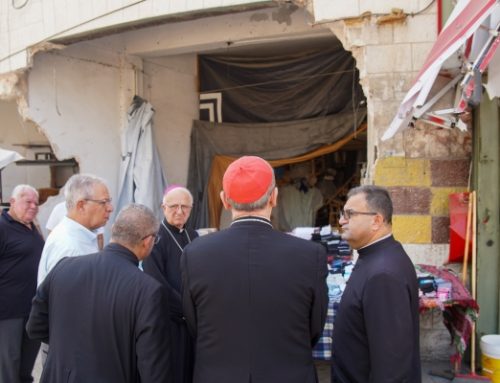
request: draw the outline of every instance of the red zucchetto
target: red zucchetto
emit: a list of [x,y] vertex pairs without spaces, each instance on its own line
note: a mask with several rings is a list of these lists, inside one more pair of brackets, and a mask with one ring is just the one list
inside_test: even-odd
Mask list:
[[230,164],[225,173],[223,179],[223,189],[226,197],[237,203],[241,204],[252,203],[260,199],[269,190],[274,178],[274,174],[273,169],[268,162],[261,158],[256,156],[243,156]]

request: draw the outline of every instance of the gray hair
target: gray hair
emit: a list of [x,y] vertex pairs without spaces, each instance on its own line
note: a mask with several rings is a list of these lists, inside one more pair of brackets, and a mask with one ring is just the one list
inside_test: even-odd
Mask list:
[[26,184],[18,184],[13,190],[11,196],[11,198],[16,199],[16,200],[23,196],[27,191],[30,191],[36,194],[37,198],[39,197],[39,193],[38,192],[35,188],[30,185]]
[[64,187],[64,193],[66,202],[66,206],[68,210],[74,208],[79,200],[89,199],[93,198],[94,189],[96,185],[101,184],[107,187],[106,182],[102,178],[89,174],[75,174],[68,180]]
[[226,197],[228,202],[232,207],[232,208],[236,210],[250,212],[264,208],[268,202],[271,195],[275,187],[275,180],[273,174],[273,178],[270,186],[264,195],[256,201],[249,203],[238,203],[229,198]]
[[179,186],[172,189],[165,193],[164,194],[162,201],[162,203],[165,203],[165,200],[166,198],[171,192],[179,190],[184,192],[189,198],[192,205],[194,200],[192,194],[187,188],[180,186]]
[[347,195],[347,199],[355,195],[362,194],[365,196],[365,199],[369,209],[382,215],[384,219],[384,221],[390,224],[392,223],[393,207],[392,201],[388,190],[382,187],[373,185],[364,185],[353,188],[349,191]]
[[118,215],[112,227],[111,241],[124,245],[135,246],[139,244],[143,239],[149,235],[155,234],[158,232],[160,223],[151,209],[143,205],[135,203],[131,203],[123,208]]

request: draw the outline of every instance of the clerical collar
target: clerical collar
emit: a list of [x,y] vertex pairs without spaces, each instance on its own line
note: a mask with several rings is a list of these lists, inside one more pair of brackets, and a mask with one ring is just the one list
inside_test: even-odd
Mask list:
[[[177,240],[172,232],[167,225],[168,225],[177,229],[177,228],[173,226],[168,224],[168,221],[166,225],[165,222],[162,221],[162,225],[180,250],[181,252],[183,251],[183,247],[181,245]],[[191,244],[191,239],[188,232],[186,230],[185,232],[186,237],[189,245],[190,242]],[[182,233],[182,231],[179,231],[179,233]]]
[[266,218],[258,216],[243,216],[241,217],[235,218],[231,224],[231,226],[234,224],[246,222],[258,222],[263,223],[268,225],[272,228],[273,227],[270,220]]
[[356,250],[358,250],[358,251],[366,248],[379,242],[392,236],[392,232],[390,232],[390,233],[368,244]]
[[165,227],[165,223],[169,229],[174,230],[172,231],[176,233],[180,233],[182,234],[185,229],[184,225],[183,227],[179,229],[178,227],[171,224],[165,219],[164,220],[163,218],[162,223]]

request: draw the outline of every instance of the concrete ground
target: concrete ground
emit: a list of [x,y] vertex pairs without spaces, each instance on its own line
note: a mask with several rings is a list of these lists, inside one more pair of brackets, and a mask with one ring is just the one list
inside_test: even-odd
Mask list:
[[[439,375],[443,375],[445,376],[451,374],[451,364],[447,361],[431,361],[433,362],[423,361],[422,364],[422,383],[450,383],[451,379],[448,379],[433,375],[436,373]],[[330,365],[326,362],[317,362],[317,367],[319,378],[319,383],[330,383]]]
[[[445,376],[451,374],[452,367],[449,361],[437,360],[439,361],[424,361],[422,364],[422,383],[450,383],[451,380],[437,375]],[[330,383],[330,367],[328,362],[316,362],[319,378],[319,383]],[[36,362],[33,376],[35,377],[35,383],[39,382],[42,369],[41,364],[40,355]]]

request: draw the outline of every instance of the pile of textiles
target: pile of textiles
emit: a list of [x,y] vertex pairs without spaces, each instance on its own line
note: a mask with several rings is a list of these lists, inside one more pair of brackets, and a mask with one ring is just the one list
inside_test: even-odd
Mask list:
[[[421,293],[420,300],[420,312],[430,309],[437,308],[441,310],[443,314],[444,323],[450,334],[454,345],[457,351],[451,358],[452,362],[461,361],[464,352],[468,344],[472,331],[472,324],[476,321],[479,314],[479,307],[467,289],[462,283],[457,275],[451,270],[444,267],[439,267],[419,264],[415,266],[418,275],[424,276],[428,281],[431,277],[436,285],[434,294],[427,294]],[[438,283],[442,285],[440,291]]]

